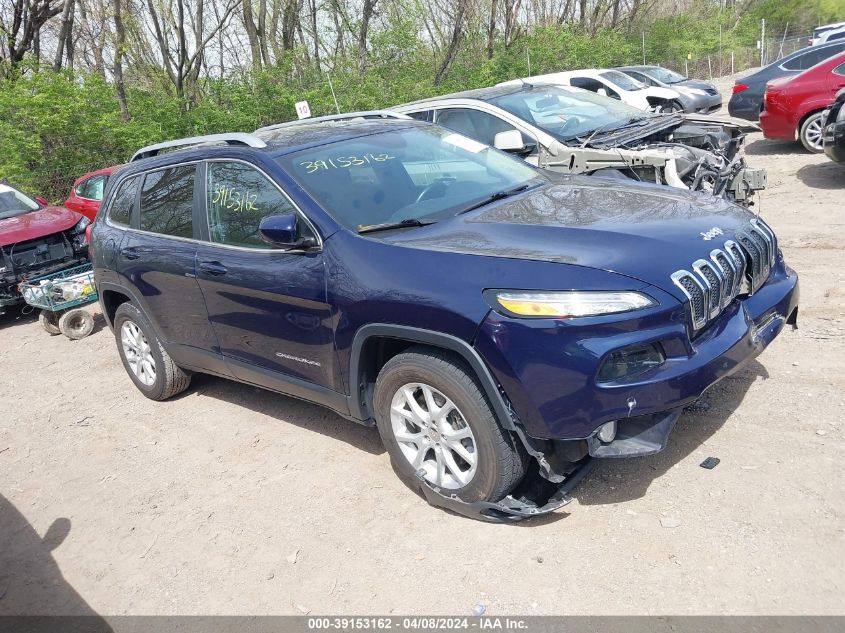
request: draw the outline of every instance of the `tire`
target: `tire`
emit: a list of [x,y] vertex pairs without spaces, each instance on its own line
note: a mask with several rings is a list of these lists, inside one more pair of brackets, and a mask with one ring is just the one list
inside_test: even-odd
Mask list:
[[131,303],[127,302],[121,304],[116,310],[114,320],[114,331],[119,354],[129,377],[142,394],[150,399],[158,401],[165,400],[187,389],[190,383],[191,375],[178,367],[161,344],[149,322],[142,312]]
[[804,120],[799,129],[799,140],[806,150],[813,153],[820,153],[824,151],[822,139],[823,132],[822,123],[822,119],[824,115],[824,111],[820,111],[811,114]]
[[[484,501],[497,502],[508,494],[524,476],[527,469],[527,457],[522,446],[500,426],[485,394],[472,376],[471,371],[461,360],[446,353],[423,347],[413,347],[389,360],[378,375],[374,393],[374,413],[381,438],[398,474],[412,489],[417,490],[423,485],[416,476],[417,469],[411,461],[417,459],[427,481],[447,494],[455,494],[465,502]],[[431,410],[425,391],[427,387],[435,408],[443,414],[434,424],[414,423],[411,419],[424,420],[420,415],[416,417],[408,398],[412,397],[425,415]]]
[[59,319],[58,324],[59,330],[68,338],[72,340],[78,340],[87,337],[93,331],[94,325],[94,320],[92,315],[86,310],[79,308],[74,308],[63,313]]
[[680,102],[676,100],[672,100],[667,103],[661,108],[661,112],[666,113],[671,113],[684,112],[684,107]]
[[59,326],[59,316],[55,312],[44,310],[39,311],[39,323],[46,332],[51,335],[57,335],[61,333]]

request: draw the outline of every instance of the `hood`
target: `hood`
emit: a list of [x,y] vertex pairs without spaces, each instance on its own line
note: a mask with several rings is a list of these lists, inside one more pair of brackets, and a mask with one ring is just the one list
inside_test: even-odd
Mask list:
[[23,241],[35,239],[72,228],[84,216],[80,214],[62,207],[46,207],[10,218],[0,220],[0,247]]
[[670,89],[674,85],[685,86],[691,88],[695,88],[703,90],[707,90],[716,91],[715,86],[711,83],[703,80],[687,79],[688,80],[681,81],[676,84],[670,85]]
[[753,218],[753,214],[733,203],[708,195],[697,195],[661,186],[598,177],[562,176],[566,184],[548,184],[520,196],[422,228],[402,232],[384,239],[394,244],[431,250],[495,257],[555,262],[589,267],[619,274],[659,287],[683,301],[683,297],[670,279],[671,274],[681,269],[689,270],[696,259],[707,258],[713,249],[720,248]]
[[670,88],[656,87],[651,86],[637,92],[649,96],[670,100],[677,99],[680,94]]
[[687,121],[696,123],[707,124],[719,124],[736,127],[741,132],[747,133],[760,131],[760,127],[756,124],[747,120],[727,115],[713,114],[708,115],[698,114],[682,114],[683,118]]

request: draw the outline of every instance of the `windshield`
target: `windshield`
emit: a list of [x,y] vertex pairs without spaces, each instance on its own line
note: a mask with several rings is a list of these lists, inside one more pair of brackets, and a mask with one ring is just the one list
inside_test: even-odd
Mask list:
[[599,76],[609,81],[625,91],[636,91],[646,88],[645,84],[642,83],[626,74],[619,71],[610,70],[599,73]]
[[638,70],[642,73],[665,84],[674,84],[686,80],[686,77],[678,73],[668,69],[656,67],[652,67],[650,68],[645,68]]
[[40,209],[39,204],[15,189],[6,185],[0,183],[0,219],[5,219]]
[[[356,231],[379,224],[416,220],[433,221],[454,215],[469,205],[489,198],[503,191],[535,181],[539,185],[543,177],[525,162],[443,128],[431,126],[400,129],[336,142],[281,157],[277,160],[325,210],[345,226]],[[404,226],[415,226],[410,221]]]
[[525,89],[515,93],[492,99],[491,103],[541,129],[560,141],[566,141],[589,133],[599,128],[612,129],[615,124],[622,125],[634,118],[640,118],[646,116],[643,111],[620,101],[584,90],[545,86],[537,86]]

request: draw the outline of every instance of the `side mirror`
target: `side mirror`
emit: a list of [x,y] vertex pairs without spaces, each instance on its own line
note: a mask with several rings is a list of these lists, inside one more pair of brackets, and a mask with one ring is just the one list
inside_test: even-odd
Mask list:
[[600,88],[597,90],[597,94],[607,97],[608,95],[607,90],[604,88]]
[[286,248],[307,248],[316,245],[316,240],[312,237],[301,237],[299,231],[299,219],[297,213],[285,213],[266,217],[260,222],[259,232],[263,240],[274,245]]
[[533,152],[536,146],[533,144],[526,144],[522,134],[517,130],[513,129],[497,133],[494,137],[494,147],[500,150],[521,155],[529,154]]
[[49,206],[49,205],[48,201],[44,198],[39,196],[35,196],[35,201],[42,206]]
[[523,149],[525,144],[521,133],[518,130],[514,129],[497,133],[494,137],[494,147],[503,151],[519,151]]

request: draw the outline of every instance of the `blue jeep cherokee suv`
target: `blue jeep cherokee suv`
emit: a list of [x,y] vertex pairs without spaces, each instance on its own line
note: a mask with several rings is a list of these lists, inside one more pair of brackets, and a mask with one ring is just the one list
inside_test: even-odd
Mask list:
[[[413,120],[352,120],[281,125],[250,133],[201,137],[147,147],[113,176],[92,232],[93,258],[103,311],[114,332],[122,362],[135,385],[149,398],[162,401],[187,388],[192,371],[218,375],[319,403],[352,420],[376,426],[399,474],[436,503],[489,516],[534,514],[564,504],[566,484],[590,458],[644,455],[661,450],[682,408],[757,354],[797,315],[798,279],[783,259],[772,230],[752,213],[723,199],[632,181],[543,173],[517,159],[445,129]],[[543,507],[514,488],[532,478],[555,491]]]

